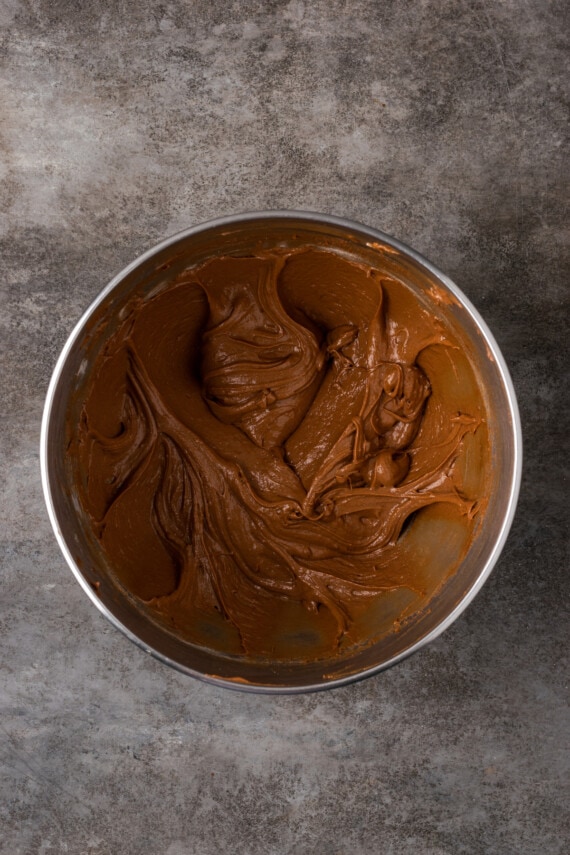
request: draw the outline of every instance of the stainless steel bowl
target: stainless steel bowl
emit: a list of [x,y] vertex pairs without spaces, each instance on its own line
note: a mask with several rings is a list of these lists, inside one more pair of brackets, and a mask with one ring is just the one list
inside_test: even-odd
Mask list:
[[[86,594],[115,627],[153,656],[189,675],[234,689],[271,693],[296,693],[340,686],[377,673],[418,650],[446,630],[473,599],[489,575],[505,543],[514,514],[521,476],[521,429],[515,394],[506,364],[492,335],[479,314],[454,283],[416,252],[379,231],[345,219],[306,212],[280,211],[242,214],[219,219],[189,229],[166,240],[138,258],[108,284],[76,325],[61,353],[48,390],[42,426],[41,465],[44,494],[54,531],[64,556]],[[344,658],[305,663],[273,663],[223,656],[180,640],[144,615],[131,597],[114,584],[88,534],[66,465],[65,424],[70,402],[87,365],[88,353],[86,343],[89,338],[91,355],[100,319],[117,316],[126,299],[134,293],[146,294],[164,282],[166,263],[169,276],[208,257],[214,249],[225,252],[243,250],[243,232],[265,238],[275,226],[305,240],[340,240],[363,251],[383,253],[405,275],[422,281],[425,288],[450,298],[447,310],[452,313],[471,342],[492,420],[492,486],[487,512],[466,557],[427,608],[399,630]]]

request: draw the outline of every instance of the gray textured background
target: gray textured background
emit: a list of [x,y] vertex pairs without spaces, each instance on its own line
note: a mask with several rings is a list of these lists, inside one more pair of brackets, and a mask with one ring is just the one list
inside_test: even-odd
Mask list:
[[[564,105],[564,0],[476,0],[264,2],[0,0],[2,77],[0,106],[1,368],[0,548],[2,557],[0,695],[0,853],[75,853],[99,855],[408,855],[566,853],[568,843],[568,623],[566,467],[567,353],[563,170],[567,129]],[[176,230],[218,215],[268,207],[306,208],[353,217],[407,241],[453,277],[489,322],[512,370],[522,412],[527,458],[519,510],[508,545],[489,583],[461,619],[438,641],[392,671],[349,688],[312,696],[278,698],[246,696],[200,684],[159,665],[110,628],[85,597],[60,556],[43,507],[38,466],[39,427],[44,396],[56,356],[81,312],[109,279],[140,252]]]

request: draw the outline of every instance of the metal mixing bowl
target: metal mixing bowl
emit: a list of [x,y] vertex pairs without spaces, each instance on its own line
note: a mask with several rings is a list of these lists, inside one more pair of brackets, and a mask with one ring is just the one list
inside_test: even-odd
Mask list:
[[[457,286],[419,254],[377,230],[341,218],[305,212],[278,211],[235,215],[193,227],[166,240],[138,258],[108,284],[76,325],[60,355],[48,391],[42,426],[41,449],[42,482],[49,514],[60,548],[82,588],[100,611],[130,639],[158,659],[194,677],[235,689],[272,693],[293,693],[336,687],[376,673],[396,663],[439,636],[466,608],[488,577],[503,548],[514,514],[521,476],[521,430],[514,390],[501,352],[485,323]],[[298,241],[340,241],[362,253],[379,254],[402,276],[428,292],[439,294],[456,323],[460,324],[471,345],[491,420],[492,474],[488,509],[464,560],[428,606],[400,629],[349,655],[324,662],[268,662],[225,656],[182,640],[147,618],[133,598],[114,583],[86,527],[66,462],[65,426],[72,400],[96,348],[102,319],[117,317],[123,304],[134,293],[146,295],[182,270],[218,252],[248,252],[244,232],[257,241],[268,239],[274,226],[289,232]]]

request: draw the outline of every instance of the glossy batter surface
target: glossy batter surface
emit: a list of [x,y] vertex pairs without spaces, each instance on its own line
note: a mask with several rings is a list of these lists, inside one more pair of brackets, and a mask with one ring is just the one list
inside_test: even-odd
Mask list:
[[[426,603],[468,547],[475,520],[484,503],[481,472],[488,463],[483,405],[468,359],[444,321],[404,285],[378,270],[327,250],[304,247],[290,250],[280,248],[246,257],[218,257],[188,271],[149,299],[133,299],[89,375],[79,427],[75,426],[70,450],[81,504],[119,582],[171,630],[196,643],[232,654],[294,659],[327,657],[371,640],[371,616],[382,614],[392,627]],[[423,509],[436,507],[435,528],[447,521],[456,552],[437,578],[422,570],[422,537],[431,538]]]

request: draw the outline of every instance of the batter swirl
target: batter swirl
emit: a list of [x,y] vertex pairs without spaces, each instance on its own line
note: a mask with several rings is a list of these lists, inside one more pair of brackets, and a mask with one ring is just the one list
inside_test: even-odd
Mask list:
[[[318,626],[320,655],[360,642],[352,633],[354,613],[366,603],[404,586],[414,590],[414,577],[399,554],[406,522],[420,509],[445,502],[470,521],[478,511],[482,497],[464,494],[454,472],[467,435],[476,432],[482,421],[480,403],[471,414],[430,404],[432,383],[418,361],[427,349],[442,348],[452,355],[457,344],[438,318],[409,298],[400,314],[391,311],[391,294],[404,293],[403,286],[381,272],[326,250],[305,247],[293,250],[279,248],[248,257],[219,257],[187,272],[148,300],[134,299],[94,366],[71,453],[77,465],[80,500],[95,534],[122,584],[174,631],[199,643],[223,646],[233,654],[296,658],[294,641],[277,643],[278,637],[293,639],[292,615],[304,610],[303,627]],[[225,638],[201,638],[199,629],[214,612],[227,630]],[[427,406],[433,406],[429,424],[423,422]]]

